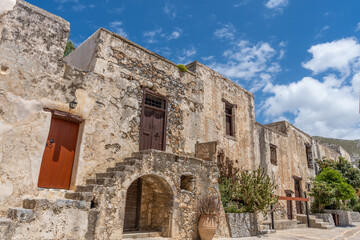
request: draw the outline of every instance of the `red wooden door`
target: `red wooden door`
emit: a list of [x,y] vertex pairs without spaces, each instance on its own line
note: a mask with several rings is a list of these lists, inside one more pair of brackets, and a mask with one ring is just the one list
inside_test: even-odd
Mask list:
[[[295,180],[295,197],[301,197],[301,191],[300,182],[299,180]],[[300,201],[296,201],[296,209],[298,214],[302,214],[302,205]]]
[[140,142],[140,150],[152,149],[161,150],[165,151],[165,139],[166,117],[166,100],[158,97],[153,96],[149,94],[145,94],[144,98],[145,97],[143,105],[143,111],[141,120],[142,122]]
[[130,186],[127,191],[125,210],[124,227],[124,231],[134,231],[139,230],[140,209],[141,203],[141,179],[137,179],[137,180],[133,182]]
[[48,188],[69,189],[72,170],[76,146],[79,127],[79,123],[64,120],[59,118],[53,117],[51,123],[49,134],[46,145],[42,160],[38,183],[38,187]]

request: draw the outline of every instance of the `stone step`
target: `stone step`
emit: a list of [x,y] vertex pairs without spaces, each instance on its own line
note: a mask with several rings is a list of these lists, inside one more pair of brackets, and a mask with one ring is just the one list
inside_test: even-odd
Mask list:
[[160,232],[144,232],[136,231],[134,232],[128,232],[123,234],[123,239],[130,239],[147,238],[161,238]]
[[98,185],[109,186],[113,185],[116,181],[116,179],[112,178],[97,178],[93,179],[87,179],[86,182],[87,185]]
[[76,186],[76,192],[93,192],[95,187],[95,185],[86,185],[82,186]]
[[13,230],[13,227],[15,224],[11,219],[7,218],[0,218],[0,239],[11,239],[12,234]]
[[19,221],[22,222],[30,222],[34,220],[35,219],[35,215],[33,211],[34,210],[22,208],[10,208],[8,212],[8,216],[7,217],[13,220]]
[[91,205],[91,202],[79,200],[63,199],[58,199],[54,201],[50,201],[46,199],[26,199],[24,200],[23,201],[23,208],[26,209],[38,209],[40,208],[45,209],[50,208],[54,209],[66,207],[73,207],[81,209],[90,209]]
[[126,165],[120,165],[122,166],[110,167],[112,168],[107,168],[107,172],[122,171],[124,171],[126,167]]
[[96,178],[114,178],[115,174],[115,172],[108,172],[104,173],[96,173]]
[[142,158],[142,153],[140,152],[134,152],[130,155],[134,158]]
[[66,193],[65,194],[65,198],[75,200],[80,200],[90,202],[94,199],[92,198],[94,198],[93,193],[85,192],[68,192]]
[[115,167],[120,167],[125,166],[129,164],[128,162],[117,162],[115,165]]
[[276,233],[276,230],[268,229],[264,229],[266,230],[259,230],[259,234],[262,235]]
[[307,228],[307,224],[297,224],[296,228]]
[[258,230],[261,231],[262,230],[266,230],[270,229],[270,225],[266,224],[259,224],[258,226]]

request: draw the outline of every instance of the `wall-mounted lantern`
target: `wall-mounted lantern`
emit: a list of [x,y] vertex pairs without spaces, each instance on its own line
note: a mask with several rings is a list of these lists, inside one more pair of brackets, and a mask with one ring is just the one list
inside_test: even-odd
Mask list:
[[78,103],[77,104],[76,99],[74,99],[69,103],[69,107],[72,109],[75,109]]

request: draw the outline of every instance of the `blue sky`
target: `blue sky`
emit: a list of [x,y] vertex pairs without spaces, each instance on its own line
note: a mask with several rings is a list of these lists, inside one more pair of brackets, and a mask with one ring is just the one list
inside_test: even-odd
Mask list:
[[33,4],[62,17],[71,23],[71,38],[76,44],[80,44],[100,27],[113,31],[163,56],[176,63],[186,64],[197,60],[221,73],[248,90],[254,93],[257,121],[264,124],[285,119],[309,134],[348,139],[360,139],[359,91],[360,87],[360,0],[337,1],[333,0],[242,0],[215,1],[211,0],[184,1],[156,0],[151,1],[141,0],[105,0],[101,1],[83,0],[28,0]]

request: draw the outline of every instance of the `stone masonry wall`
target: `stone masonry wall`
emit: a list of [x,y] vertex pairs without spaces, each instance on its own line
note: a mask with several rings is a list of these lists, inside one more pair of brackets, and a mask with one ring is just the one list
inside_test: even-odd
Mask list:
[[[256,131],[258,135],[258,140],[256,152],[258,153],[257,157],[259,164],[266,169],[270,177],[274,180],[277,185],[276,194],[280,196],[285,196],[285,190],[293,190],[292,197],[295,197],[294,177],[300,178],[302,197],[304,197],[304,191],[308,193],[307,185],[311,182],[310,178],[315,177],[316,169],[314,159],[324,156],[332,158],[339,156],[339,154],[331,149],[319,144],[315,141],[310,136],[288,123],[284,121],[282,122],[265,125],[257,124]],[[276,207],[275,219],[287,219],[287,214],[286,201],[279,201]],[[276,145],[277,164],[275,165],[270,162],[270,144]],[[308,167],[308,164],[305,145],[308,144],[312,147],[312,156],[313,168]],[[296,205],[293,201],[293,217],[296,218]],[[304,203],[302,207],[304,214],[305,212]]]

